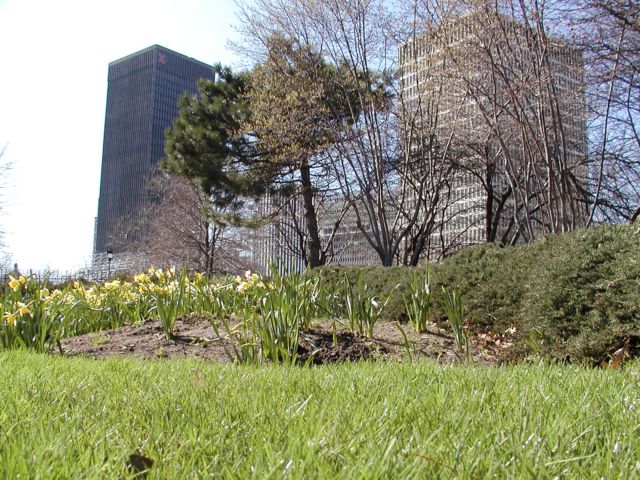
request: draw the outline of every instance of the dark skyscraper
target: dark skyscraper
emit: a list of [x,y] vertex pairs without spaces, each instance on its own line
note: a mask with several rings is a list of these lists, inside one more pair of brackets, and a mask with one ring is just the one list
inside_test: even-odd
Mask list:
[[164,131],[178,114],[177,100],[184,93],[195,93],[197,89],[197,80],[203,78],[215,79],[211,66],[162,47],[155,45],[109,64],[107,98],[99,201],[94,243],[94,253],[99,254],[111,250],[124,253],[132,243],[140,239],[135,236],[144,235],[145,228],[138,214],[149,200],[146,184],[151,171],[163,156]]

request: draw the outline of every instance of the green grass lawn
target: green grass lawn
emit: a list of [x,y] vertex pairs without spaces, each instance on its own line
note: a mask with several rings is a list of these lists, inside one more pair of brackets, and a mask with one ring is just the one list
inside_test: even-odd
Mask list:
[[566,366],[526,365],[492,368],[469,366],[441,367],[431,363],[407,364],[386,363],[333,365],[316,368],[248,367],[188,361],[83,360],[12,351],[0,353],[0,478],[130,478],[125,461],[136,450],[155,461],[148,478],[446,478],[636,478],[640,477],[640,363],[618,370],[592,370]]

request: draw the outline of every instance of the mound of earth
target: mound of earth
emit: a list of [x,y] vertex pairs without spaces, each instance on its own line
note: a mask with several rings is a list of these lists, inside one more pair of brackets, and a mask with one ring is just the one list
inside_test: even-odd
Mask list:
[[374,340],[365,338],[358,334],[347,331],[336,332],[335,337],[333,333],[318,328],[312,328],[303,332],[300,338],[298,352],[300,362],[306,362],[309,358],[313,364],[318,364],[375,359],[389,353],[389,349]]
[[[129,325],[111,330],[87,334],[61,340],[62,355],[79,355],[92,358],[119,356],[145,358],[195,358],[223,362],[232,362],[234,358],[234,343],[225,333],[223,329],[218,329],[219,336],[212,327],[209,319],[192,316],[177,319],[173,338],[167,339],[159,322],[150,320],[140,325]],[[319,364],[349,361],[418,358],[431,358],[443,363],[455,363],[462,357],[449,333],[433,325],[423,334],[416,334],[410,326],[385,323],[376,324],[373,337],[368,338],[343,328],[335,330],[330,322],[319,322],[309,329],[301,332],[298,353],[300,361]],[[507,342],[499,338],[479,336],[473,339],[471,351],[474,362],[489,364],[496,363],[501,349],[507,346]]]

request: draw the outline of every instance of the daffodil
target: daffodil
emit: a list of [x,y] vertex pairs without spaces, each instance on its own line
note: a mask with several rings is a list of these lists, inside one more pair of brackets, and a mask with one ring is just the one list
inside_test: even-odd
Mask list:
[[104,285],[105,289],[110,290],[116,290],[120,287],[121,283],[119,280],[113,280],[113,281],[105,283]]
[[20,302],[18,302],[18,307],[19,307],[18,311],[21,316],[23,316],[31,314],[31,313],[28,307],[24,303]]
[[20,288],[21,284],[19,280],[10,275],[8,283],[10,287],[13,291],[17,291]]
[[5,314],[5,317],[4,317],[7,324],[12,326],[15,325],[16,321],[16,317],[14,315],[10,314]]
[[149,276],[143,273],[141,273],[134,276],[134,282],[144,284],[144,283],[148,283],[151,281],[150,280]]

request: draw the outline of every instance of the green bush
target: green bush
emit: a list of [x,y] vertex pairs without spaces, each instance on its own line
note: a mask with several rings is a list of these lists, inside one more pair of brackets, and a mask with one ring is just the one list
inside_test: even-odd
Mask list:
[[[563,235],[545,237],[529,245],[513,247],[486,245],[469,248],[432,267],[432,293],[434,297],[431,321],[442,322],[445,318],[440,306],[442,289],[458,292],[466,305],[465,320],[476,331],[502,332],[513,326],[516,330],[515,344],[505,359],[516,359],[535,354],[560,360],[596,364],[608,359],[611,353],[627,343],[631,354],[640,355],[640,235],[636,225],[600,226]],[[346,275],[355,281],[361,271],[370,294],[387,296],[396,288],[382,317],[388,321],[406,321],[404,297],[409,291],[413,269],[405,267],[385,267],[371,266],[361,268],[328,266],[318,270],[324,282],[336,283]]]
[[632,350],[640,346],[640,237],[632,226],[615,226],[577,232],[563,237],[550,237],[533,245],[540,261],[532,264],[525,294],[521,302],[519,319],[529,343],[538,342],[546,347],[542,349],[556,358],[599,363],[628,340]]

